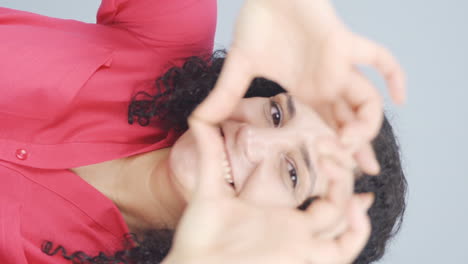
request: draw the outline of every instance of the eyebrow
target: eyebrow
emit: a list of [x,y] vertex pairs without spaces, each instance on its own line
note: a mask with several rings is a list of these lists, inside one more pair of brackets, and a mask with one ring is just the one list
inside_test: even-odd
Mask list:
[[314,189],[316,178],[316,174],[314,166],[313,166],[311,161],[309,152],[305,144],[303,142],[300,147],[300,152],[306,166],[308,170],[310,178],[310,189],[311,191]]
[[[311,188],[312,190],[315,184],[316,176],[315,168],[312,164],[312,163],[309,152],[304,142],[300,146],[300,152],[305,164],[306,164],[307,169],[308,169],[311,180]],[[295,117],[296,113],[296,109],[294,100],[290,94],[286,93],[285,94],[287,98],[287,107],[290,118],[291,119]]]
[[308,151],[305,145],[306,144],[301,144],[300,149],[301,154],[304,161],[308,169],[311,170],[311,165],[310,156]]
[[287,106],[288,112],[290,116],[290,119],[294,118],[294,117],[296,114],[296,109],[294,101],[291,95],[287,94],[286,93],[287,99]]

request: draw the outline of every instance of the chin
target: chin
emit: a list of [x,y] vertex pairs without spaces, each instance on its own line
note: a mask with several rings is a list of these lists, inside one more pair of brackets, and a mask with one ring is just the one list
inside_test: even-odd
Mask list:
[[184,200],[189,201],[192,193],[193,193],[196,185],[197,170],[197,161],[196,163],[197,155],[195,141],[189,130],[188,130],[177,140],[171,149],[169,156],[169,168],[171,171],[171,180],[176,190]]

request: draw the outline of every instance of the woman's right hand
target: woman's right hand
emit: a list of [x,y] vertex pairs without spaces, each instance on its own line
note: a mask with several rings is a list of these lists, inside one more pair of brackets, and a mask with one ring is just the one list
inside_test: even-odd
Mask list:
[[233,42],[214,90],[194,113],[198,117],[214,124],[228,117],[246,92],[252,80],[256,77],[263,77],[278,83],[292,95],[313,107],[330,126],[334,126],[341,139],[342,143],[352,149],[360,169],[366,173],[375,174],[380,171],[371,144],[381,127],[383,116],[383,106],[382,97],[372,84],[358,69],[359,64],[371,66],[381,73],[388,85],[391,96],[396,103],[403,103],[406,95],[404,73],[397,61],[386,48],[351,31],[340,19],[334,9],[330,0],[246,0],[237,20]]
[[301,211],[292,208],[274,207],[262,207],[250,204],[235,197],[233,191],[223,178],[223,150],[217,129],[211,125],[199,120],[191,118],[189,124],[196,138],[199,152],[199,179],[197,189],[177,228],[174,242],[170,254],[165,260],[164,264],[214,263],[350,263],[356,258],[367,242],[371,229],[367,211],[372,202],[372,195],[356,194],[342,207],[343,200],[350,197],[342,194],[347,188],[342,178],[351,178],[351,172],[347,169],[336,166],[333,162],[325,161],[318,167],[331,178],[331,183],[327,194],[313,203],[307,210]]

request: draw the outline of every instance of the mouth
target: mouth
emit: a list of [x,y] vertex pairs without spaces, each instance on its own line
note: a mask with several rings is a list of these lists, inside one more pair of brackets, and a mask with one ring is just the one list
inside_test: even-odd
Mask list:
[[230,163],[229,153],[228,153],[226,144],[225,135],[223,130],[221,126],[219,128],[220,134],[223,140],[224,147],[223,160],[224,173],[224,177],[227,183],[235,190],[235,184],[233,175],[232,170],[231,161]]

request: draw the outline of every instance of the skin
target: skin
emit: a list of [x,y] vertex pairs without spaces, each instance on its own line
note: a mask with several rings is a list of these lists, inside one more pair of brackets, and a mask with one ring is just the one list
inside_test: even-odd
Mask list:
[[[328,127],[311,108],[286,94],[280,94],[271,98],[250,98],[242,100],[228,119],[220,123],[220,128],[224,134],[223,140],[234,180],[234,188],[226,182],[226,192],[233,191],[237,197],[256,205],[296,207],[309,196],[321,195],[326,192],[327,180],[325,175],[316,164],[320,162],[316,144],[318,138],[335,136],[333,130]],[[198,154],[194,136],[190,128],[176,141],[172,148],[158,150],[122,159],[71,169],[73,171],[113,201],[120,210],[131,231],[137,233],[149,228],[175,228],[195,190],[198,172],[197,166]],[[294,105],[294,116],[289,105],[288,101]],[[303,152],[307,152],[307,163],[304,157]]]
[[[284,207],[260,206],[238,198],[234,190],[226,186],[226,181],[222,178],[224,163],[224,141],[219,134],[219,129],[196,118],[192,115],[188,121],[197,148],[199,167],[194,194],[178,225],[171,251],[162,263],[267,263],[351,263],[361,251],[369,237],[371,228],[367,211],[372,203],[372,194],[353,194],[349,198],[346,194],[353,189],[346,187],[352,177],[351,171],[328,157],[321,158],[318,166],[329,179],[329,185],[325,194],[304,211]],[[346,205],[341,204],[343,200],[347,200]]]
[[[288,95],[281,94],[271,98],[255,98],[243,99],[228,120],[221,122],[220,127],[224,134],[225,150],[232,168],[235,192],[238,197],[262,205],[297,206],[310,195],[320,195],[326,186],[315,165],[319,161],[314,145],[318,136],[332,136],[334,132],[325,125],[314,111],[292,98],[290,102],[295,106],[294,117],[288,106]],[[197,152],[193,136],[189,129],[176,143],[173,147],[170,160],[175,176],[175,180],[181,187],[181,195],[191,194],[194,188],[197,170],[190,169],[196,166],[195,156]],[[302,152],[307,152],[306,164]],[[298,176],[294,176],[293,168]]]
[[[176,239],[174,256],[182,256],[172,263],[210,263],[205,258],[218,252],[220,257],[214,263],[232,259],[234,263],[249,263],[234,258],[246,256],[247,249],[253,249],[262,256],[276,256],[281,250],[263,252],[257,248],[267,242],[301,242],[293,245],[307,245],[298,236],[307,236],[302,227],[313,218],[294,221],[290,214],[281,214],[289,225],[283,229],[274,224],[267,234],[288,231],[295,227],[301,227],[294,237],[269,237],[227,258],[219,248],[220,239],[237,233],[225,231],[244,227],[247,235],[230,241],[244,241],[250,234],[258,234],[259,227],[267,226],[273,218],[268,217],[252,228],[248,228],[248,222],[262,220],[261,216],[244,218],[250,212],[265,212],[256,208],[241,210],[239,199],[227,199],[221,192],[232,193],[254,204],[297,205],[303,197],[320,193],[327,189],[325,173],[317,169],[313,181],[308,181],[297,153],[299,142],[304,144],[316,168],[325,168],[314,150],[320,150],[321,155],[330,155],[334,148],[317,138],[332,135],[313,123],[315,114],[296,122],[286,119],[288,123],[280,128],[268,127],[265,119],[261,120],[262,107],[249,107],[247,112],[238,108],[247,102],[241,99],[252,79],[257,75],[275,81],[316,109],[330,125],[339,124],[334,131],[340,135],[340,142],[351,148],[361,170],[371,173],[378,171],[370,143],[378,131],[382,118],[382,99],[372,85],[354,66],[362,64],[374,66],[385,78],[395,103],[404,102],[405,93],[403,72],[394,58],[385,48],[351,32],[338,18],[328,0],[306,1],[246,0],[236,25],[233,43],[214,91],[194,112],[189,120],[190,129],[170,150],[161,150],[104,164],[102,174],[91,167],[89,177],[85,173],[79,174],[114,201],[120,209],[132,232],[146,228],[168,227],[173,229],[184,214]],[[325,244],[308,245],[299,259],[297,249],[280,257],[295,256],[294,261],[274,257],[270,263],[350,263],[364,245],[370,231],[367,214],[363,211],[351,218],[350,232],[331,232],[340,235],[339,240],[332,236],[329,242],[332,247],[317,251],[330,253],[328,258],[314,254],[317,259],[311,259],[310,249]],[[325,193],[340,216],[344,211],[359,212],[345,203],[352,197],[352,184],[342,185],[352,182],[352,174],[344,169],[339,180],[334,179]],[[231,189],[222,179],[220,154],[225,146],[232,167],[236,190]],[[300,182],[295,189],[287,189],[288,172],[282,154],[296,162]],[[218,236],[203,232],[199,235],[192,233],[194,224],[199,227],[218,225]],[[234,221],[245,225],[229,225],[229,220],[236,216],[249,221]],[[220,124],[226,137],[223,141],[215,135]],[[212,188],[218,180],[225,188]],[[205,224],[214,219],[220,219],[217,223]],[[206,239],[205,243],[199,244],[199,237]],[[209,245],[206,250],[199,250],[202,245]],[[183,213],[189,200],[188,213]],[[217,209],[227,210],[223,215]],[[310,210],[322,214],[323,210]],[[191,250],[199,254],[187,254]],[[288,212],[298,214],[296,209]],[[306,111],[297,111],[306,116]],[[205,139],[210,135],[210,143]],[[332,188],[338,185],[345,188]],[[259,263],[254,259],[250,263]]]
[[272,0],[245,0],[244,5],[239,14],[234,31],[233,40],[222,71],[213,91],[193,114],[194,118],[201,120],[208,124],[218,124],[229,116],[248,88],[253,78],[260,76],[274,81],[315,109],[330,125],[341,123],[335,130],[340,138],[340,143],[354,149],[356,161],[363,172],[377,174],[379,169],[370,142],[378,133],[383,117],[383,109],[382,98],[371,82],[358,70],[357,65],[367,65],[377,70],[386,81],[391,97],[395,103],[404,103],[406,95],[405,77],[401,67],[394,56],[383,46],[352,32],[339,18],[329,0],[294,1]]

